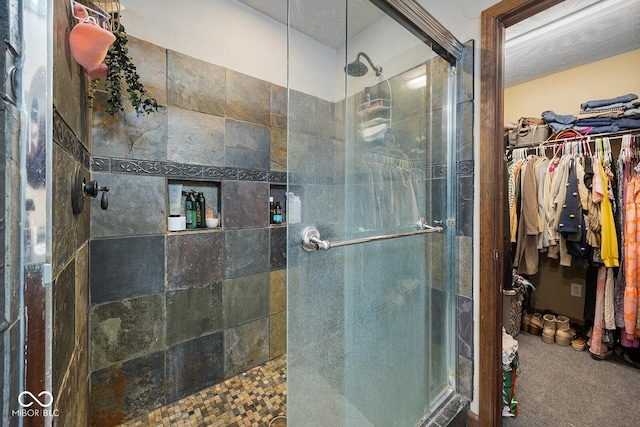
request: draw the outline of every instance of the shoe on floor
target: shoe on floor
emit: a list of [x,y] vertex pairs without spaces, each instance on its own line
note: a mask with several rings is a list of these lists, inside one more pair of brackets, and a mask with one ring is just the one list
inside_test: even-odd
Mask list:
[[586,349],[588,340],[587,338],[578,336],[571,341],[571,345],[574,350],[579,351],[583,351]]
[[556,317],[556,327],[555,340],[556,344],[563,346],[569,346],[575,336],[575,332],[570,328],[569,319],[567,316],[560,315]]
[[542,332],[543,322],[541,313],[534,313],[531,318],[530,320],[530,324],[529,331],[532,335],[540,335]]
[[551,314],[545,314],[543,317],[544,324],[543,328],[542,337],[543,341],[548,344],[554,344],[555,337],[556,333],[556,317]]
[[[599,354],[591,353],[591,356],[595,359],[599,360],[603,360],[607,359],[614,353],[613,349],[608,349],[608,350],[604,352]],[[604,345],[602,346],[606,348]]]

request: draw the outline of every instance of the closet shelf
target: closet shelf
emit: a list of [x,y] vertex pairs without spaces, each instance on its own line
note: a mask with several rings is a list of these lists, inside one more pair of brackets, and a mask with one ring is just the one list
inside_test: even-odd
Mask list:
[[525,145],[521,145],[513,148],[534,148],[542,146],[556,145],[562,143],[567,142],[576,141],[580,139],[584,139],[587,141],[592,140],[595,138],[602,138],[606,137],[611,138],[616,138],[621,137],[627,134],[631,134],[640,133],[640,129],[630,129],[614,132],[595,134],[587,134],[582,137],[574,136],[565,138],[555,139],[550,139],[543,141],[533,142],[529,144]]

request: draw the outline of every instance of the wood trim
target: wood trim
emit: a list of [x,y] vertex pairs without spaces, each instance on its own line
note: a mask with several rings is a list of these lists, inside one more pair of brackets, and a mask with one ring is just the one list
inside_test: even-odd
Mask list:
[[473,412],[469,411],[467,415],[467,427],[478,427],[480,426],[479,422],[479,418],[477,414]]
[[480,297],[479,330],[479,386],[478,395],[479,409],[477,426],[502,426],[501,407],[501,350],[502,284],[505,272],[504,227],[498,226],[505,223],[504,204],[505,184],[502,144],[504,105],[503,101],[504,53],[505,28],[559,3],[563,0],[504,0],[481,13],[480,97],[480,137],[479,176],[480,220],[479,293]]

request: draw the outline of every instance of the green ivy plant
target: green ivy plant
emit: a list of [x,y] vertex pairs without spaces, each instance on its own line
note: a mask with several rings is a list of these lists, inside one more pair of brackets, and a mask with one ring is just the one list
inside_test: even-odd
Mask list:
[[106,77],[105,86],[107,92],[108,114],[113,115],[124,110],[123,101],[123,90],[126,90],[127,97],[134,108],[138,116],[151,113],[158,110],[158,103],[145,89],[142,83],[139,82],[139,76],[134,65],[129,56],[127,47],[128,39],[125,29],[120,23],[117,23],[117,29],[113,32],[116,39],[110,47],[105,59],[105,63],[109,69]]

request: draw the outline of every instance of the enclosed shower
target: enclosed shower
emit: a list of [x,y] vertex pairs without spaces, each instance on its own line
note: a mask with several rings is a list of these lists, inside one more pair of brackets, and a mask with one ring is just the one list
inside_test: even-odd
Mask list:
[[[108,426],[143,419],[153,425],[156,410],[175,415],[175,407],[182,406],[184,419],[201,414],[200,425],[229,426],[251,410],[268,422],[285,420],[292,426],[416,426],[463,416],[473,393],[472,271],[473,139],[473,43],[462,45],[416,2],[405,0],[259,1],[249,0],[184,2],[179,9],[171,0],[125,0],[121,23],[130,31],[128,47],[142,81],[161,107],[142,118],[129,109],[110,117],[106,90],[91,83],[68,51],[68,34],[75,23],[69,2],[25,2],[26,57],[21,96],[39,125],[20,135],[22,148],[38,136],[38,168],[23,149],[21,163],[10,166],[20,202],[7,211],[17,220],[7,229],[11,261],[25,254],[20,286],[12,280],[22,305],[13,314],[43,313],[12,321],[10,383],[11,404],[22,390],[50,392],[59,418],[40,421]],[[218,227],[182,231],[169,228],[169,187],[180,186],[206,195],[207,207],[221,213]],[[87,197],[83,209],[76,209],[81,179],[97,188],[109,188],[108,210],[100,209],[100,201]],[[283,223],[270,223],[269,198],[298,203],[299,216],[285,210]],[[24,167],[46,172],[37,192]],[[263,386],[263,372],[275,366],[271,390]],[[197,412],[192,404],[198,400],[209,413]],[[52,28],[45,41],[41,28]],[[176,26],[170,34],[156,30]]]

